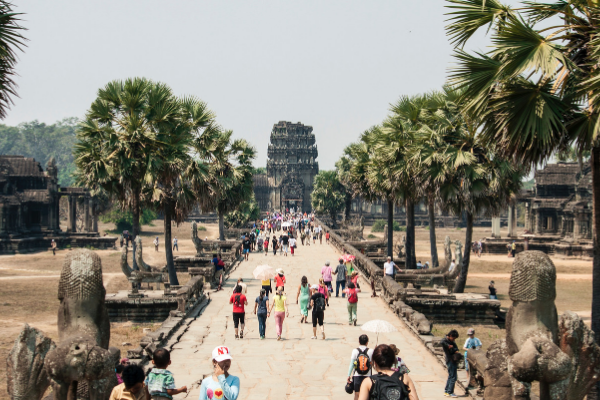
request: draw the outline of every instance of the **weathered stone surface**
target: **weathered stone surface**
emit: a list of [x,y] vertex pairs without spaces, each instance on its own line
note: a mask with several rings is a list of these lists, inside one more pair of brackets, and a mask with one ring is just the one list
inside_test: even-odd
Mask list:
[[7,390],[11,399],[18,400],[37,400],[41,399],[50,384],[50,380],[44,367],[44,363],[47,353],[51,350],[55,348],[55,344],[40,331],[26,324],[17,338],[13,347],[7,359]]

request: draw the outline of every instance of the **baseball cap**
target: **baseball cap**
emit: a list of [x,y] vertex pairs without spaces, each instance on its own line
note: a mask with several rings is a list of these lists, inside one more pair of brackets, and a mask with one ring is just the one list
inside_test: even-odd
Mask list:
[[215,361],[220,362],[225,360],[232,359],[229,348],[225,346],[217,346],[212,352],[212,357]]
[[475,332],[473,328],[469,328],[471,329],[468,329],[467,334],[470,335],[475,333]]
[[320,289],[319,288],[319,286],[315,284],[313,285],[312,285],[311,289],[316,290]]

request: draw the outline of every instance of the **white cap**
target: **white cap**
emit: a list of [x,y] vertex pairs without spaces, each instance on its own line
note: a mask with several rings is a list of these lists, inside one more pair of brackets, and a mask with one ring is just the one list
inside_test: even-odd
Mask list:
[[312,285],[311,289],[316,290],[320,289],[319,288],[319,286],[315,284],[313,285]]
[[218,346],[213,350],[212,355],[212,359],[213,359],[218,362],[221,362],[225,360],[232,359],[229,348],[225,346]]

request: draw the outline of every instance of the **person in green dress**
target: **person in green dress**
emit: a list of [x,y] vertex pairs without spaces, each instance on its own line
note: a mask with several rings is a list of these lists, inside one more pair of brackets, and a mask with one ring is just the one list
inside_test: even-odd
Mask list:
[[301,277],[301,283],[298,288],[296,303],[300,305],[300,311],[302,316],[300,322],[308,323],[307,319],[308,315],[308,306],[310,298],[310,286],[306,276]]

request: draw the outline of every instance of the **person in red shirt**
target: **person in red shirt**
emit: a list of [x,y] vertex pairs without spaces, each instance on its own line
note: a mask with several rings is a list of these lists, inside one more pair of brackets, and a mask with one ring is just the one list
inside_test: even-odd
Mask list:
[[[246,296],[242,292],[242,286],[237,285],[234,290],[229,303],[233,305],[233,317],[235,332],[235,339],[243,338],[243,331],[245,323],[245,307],[248,303]],[[240,325],[240,333],[238,337],[238,325]]]
[[276,270],[277,274],[275,277],[276,285],[277,289],[279,287],[281,287],[282,292],[284,291],[284,287],[286,282],[286,279],[284,275],[284,272],[281,268]]
[[330,234],[328,230],[325,236],[326,238],[326,244],[329,244],[330,236]]

